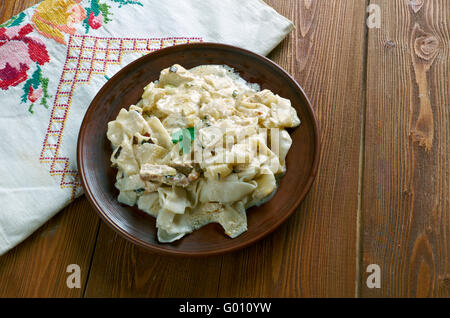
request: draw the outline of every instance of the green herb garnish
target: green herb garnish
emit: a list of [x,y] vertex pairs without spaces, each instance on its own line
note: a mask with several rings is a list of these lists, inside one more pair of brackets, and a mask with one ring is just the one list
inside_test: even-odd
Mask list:
[[145,188],[138,188],[140,189],[135,189],[134,192],[138,194],[142,194],[145,190]]
[[195,136],[195,127],[190,127],[188,128],[183,128],[179,130],[178,130],[172,134],[172,142],[176,145],[179,141],[180,143],[180,148],[182,149],[183,153],[190,153],[190,149],[191,143],[194,140]]

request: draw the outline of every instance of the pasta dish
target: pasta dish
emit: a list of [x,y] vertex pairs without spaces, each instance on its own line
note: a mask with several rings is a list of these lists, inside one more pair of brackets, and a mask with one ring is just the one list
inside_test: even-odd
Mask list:
[[172,242],[209,223],[219,223],[229,237],[234,238],[247,230],[246,208],[264,203],[276,192],[278,179],[286,172],[285,159],[293,141],[285,128],[298,126],[300,121],[290,101],[254,84],[248,83],[229,67],[224,65],[202,65],[188,70],[176,64],[161,71],[159,79],[145,86],[141,101],[127,109],[122,108],[115,120],[108,123],[107,137],[112,145],[111,163],[117,170],[115,186],[119,191],[118,201],[129,206],[135,206],[156,218],[158,242]]

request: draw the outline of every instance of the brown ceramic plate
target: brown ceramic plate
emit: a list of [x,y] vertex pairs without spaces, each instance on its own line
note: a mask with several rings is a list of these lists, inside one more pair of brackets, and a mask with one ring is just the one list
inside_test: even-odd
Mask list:
[[[107,82],[95,97],[86,113],[79,132],[77,155],[78,166],[86,196],[103,220],[116,231],[129,240],[156,252],[174,255],[196,256],[221,254],[247,246],[259,240],[273,231],[292,214],[303,199],[311,186],[317,170],[319,153],[319,136],[317,123],[310,103],[302,89],[288,73],[267,58],[239,48],[226,45],[209,43],[199,43],[176,46],[160,50],[138,59],[121,70]],[[247,210],[248,222],[248,230],[237,238],[232,239],[226,236],[220,225],[212,223],[173,243],[158,243],[156,234],[155,219],[134,207],[128,207],[117,202],[118,191],[114,186],[116,170],[110,166],[111,147],[106,135],[108,122],[115,119],[120,110],[138,102],[143,92],[144,86],[158,78],[161,70],[176,63],[188,68],[206,64],[225,64],[234,68],[248,82],[260,84],[262,89],[266,88],[283,97],[290,99],[301,120],[301,126],[288,131],[294,141],[287,157],[287,173],[281,180],[276,194],[270,201],[259,207],[254,207]]]

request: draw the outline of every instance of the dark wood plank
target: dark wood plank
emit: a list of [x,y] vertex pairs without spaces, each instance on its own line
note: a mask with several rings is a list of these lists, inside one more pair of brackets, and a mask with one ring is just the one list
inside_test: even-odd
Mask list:
[[[61,211],[57,216],[52,219],[23,242],[6,254],[0,257],[0,297],[78,297],[82,296],[86,283],[99,223],[99,219],[89,205],[85,198],[81,198]],[[39,2],[39,0],[29,0],[13,1],[0,1],[0,19],[2,23],[29,7]],[[68,264],[78,264],[81,269],[81,288],[69,289],[66,285],[66,280],[69,275],[66,271]]]
[[127,241],[114,232],[102,222],[86,292],[86,297],[214,297],[217,293],[221,261],[221,257],[196,258],[170,257],[153,254],[142,248]]
[[[85,288],[90,266],[99,220],[86,199],[84,197],[77,200],[49,221],[23,242],[0,258],[0,297],[81,297]],[[66,273],[69,264],[76,264],[80,266],[81,274],[81,288],[67,288],[66,281],[70,273]]]
[[390,1],[372,0],[381,10],[381,28],[369,30],[368,55],[365,160],[363,194],[363,265],[363,270],[370,264],[378,264],[381,269],[381,288],[369,289],[366,285],[367,273],[362,270],[361,285],[361,296],[369,297],[448,297],[450,291],[449,232],[450,226],[449,193],[450,125],[449,76],[450,2],[446,0],[414,1]]
[[291,73],[305,90],[315,108],[321,131],[321,157],[318,175],[311,192],[296,213],[275,233],[256,245],[240,252],[224,256],[218,296],[233,297],[350,297],[355,296],[358,169],[360,134],[360,114],[362,102],[364,60],[364,22],[366,6],[364,1],[280,1],[266,1],[279,12],[294,21],[296,29],[270,57]]

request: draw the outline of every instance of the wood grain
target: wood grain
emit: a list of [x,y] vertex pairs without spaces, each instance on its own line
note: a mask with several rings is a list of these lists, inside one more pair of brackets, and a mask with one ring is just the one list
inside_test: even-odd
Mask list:
[[[88,276],[99,219],[89,205],[86,198],[78,199],[39,229],[22,243],[0,258],[0,297],[82,297]],[[80,266],[81,272],[81,288],[68,288],[66,282],[69,274],[66,267],[71,264],[76,264]]]
[[450,224],[449,201],[450,112],[449,107],[449,74],[450,4],[447,0],[413,1],[375,1],[370,1],[381,8],[381,28],[368,30],[367,102],[363,199],[363,270],[370,264],[379,264],[381,269],[381,289],[370,289],[365,285],[366,273],[361,276],[361,294],[365,297],[448,297],[450,292],[449,233]]
[[219,281],[221,261],[220,257],[196,258],[172,257],[162,256],[150,253],[145,249],[129,242],[114,232],[102,222],[89,280],[86,291],[86,297],[214,297],[217,293]]
[[295,23],[296,29],[270,57],[294,76],[310,98],[315,109],[321,131],[321,160],[316,181],[306,200],[286,224],[265,240],[245,250],[223,258],[219,295],[227,297],[239,296],[264,297],[353,297],[355,292],[357,191],[360,130],[360,116],[363,81],[364,25],[365,1],[267,1],[272,7]]

